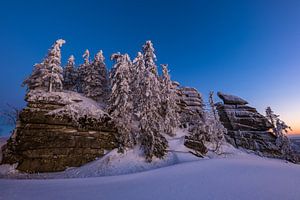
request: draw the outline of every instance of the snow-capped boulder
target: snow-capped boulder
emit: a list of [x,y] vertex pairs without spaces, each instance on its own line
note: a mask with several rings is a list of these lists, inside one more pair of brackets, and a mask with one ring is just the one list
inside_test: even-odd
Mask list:
[[117,143],[115,137],[116,131],[111,121],[111,117],[93,100],[86,98],[75,92],[54,92],[48,93],[33,90],[28,93],[26,99],[28,103],[27,107],[20,112],[19,121],[13,135],[8,141],[4,149],[2,164],[11,164],[18,163],[17,170],[28,172],[47,172],[60,171],[70,167],[79,166],[104,155],[107,150],[111,150],[117,147]]
[[254,108],[247,105],[247,101],[235,96],[231,95],[225,95],[218,91],[218,95],[223,101],[223,103],[217,103],[217,107],[221,122],[227,130],[228,132],[225,136],[226,140],[234,146],[239,147],[246,149],[255,151],[263,155],[271,157],[282,157],[281,152],[276,145],[276,136],[269,131],[272,127],[268,120],[262,115]]

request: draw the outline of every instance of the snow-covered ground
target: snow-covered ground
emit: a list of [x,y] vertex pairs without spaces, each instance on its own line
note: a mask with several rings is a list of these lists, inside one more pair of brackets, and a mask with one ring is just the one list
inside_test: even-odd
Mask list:
[[138,148],[128,151],[124,154],[120,154],[115,151],[111,151],[104,157],[81,167],[69,169],[64,172],[29,175],[19,173],[12,168],[15,166],[0,166],[0,173],[9,174],[10,179],[0,178],[0,200],[8,200],[62,199],[67,200],[96,199],[112,200],[119,199],[142,200],[191,199],[205,199],[252,200],[267,199],[300,200],[300,192],[298,188],[300,184],[300,166],[281,160],[263,158],[240,151],[227,144],[222,146],[222,156],[210,152],[206,158],[198,158],[189,153],[182,143],[184,132],[178,132],[176,138],[168,138],[170,146],[168,156],[163,160],[154,160],[152,164],[147,163]]
[[192,162],[188,162],[149,171],[132,174],[116,176],[89,178],[61,179],[35,180],[16,180],[0,179],[0,199],[21,200],[49,199],[80,200],[102,199],[109,200],[123,199],[138,200],[150,200],[183,199],[196,200],[203,199],[254,200],[266,199],[279,200],[300,200],[300,192],[299,188],[300,182],[300,166],[278,160],[262,158],[252,155],[244,155],[226,158],[204,159]]

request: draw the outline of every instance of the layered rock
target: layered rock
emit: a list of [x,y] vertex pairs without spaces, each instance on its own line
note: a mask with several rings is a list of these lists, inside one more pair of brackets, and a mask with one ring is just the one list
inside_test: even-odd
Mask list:
[[[185,87],[178,87],[177,91],[178,97],[178,102],[180,121],[182,128],[188,128],[190,132],[192,127],[198,123],[202,122],[203,121],[204,113],[204,103],[201,95],[195,88]],[[203,135],[204,134],[200,133],[196,135],[192,134],[185,136],[184,141],[184,145],[191,150],[190,152],[195,155],[201,157],[207,153],[208,149],[206,147],[205,148]]]
[[202,120],[204,111],[203,109],[204,105],[203,100],[201,95],[195,88],[185,87],[180,87],[182,88],[178,88],[177,93],[179,97],[178,106],[179,104],[179,112],[181,124],[185,127],[189,126],[191,122],[192,123],[196,121]]
[[276,145],[276,136],[269,131],[272,127],[268,120],[262,115],[254,108],[247,105],[248,103],[247,101],[239,97],[232,95],[224,94],[219,92],[218,95],[223,101],[223,103],[218,103],[217,107],[221,122],[228,131],[227,135],[225,137],[228,142],[235,146],[255,151],[269,157],[281,157],[282,155],[281,151]]
[[7,163],[9,164],[18,163],[17,169],[23,171],[31,173],[36,172],[51,172],[64,170],[68,167],[76,167],[86,163],[104,155],[107,150],[111,150],[117,147],[117,143],[115,137],[116,131],[111,122],[110,116],[106,113],[92,100],[85,98],[78,94],[70,92],[66,93],[61,92],[45,93],[37,91],[33,91],[28,94],[26,99],[28,103],[27,107],[20,113],[18,124],[12,136],[4,147],[2,163]]

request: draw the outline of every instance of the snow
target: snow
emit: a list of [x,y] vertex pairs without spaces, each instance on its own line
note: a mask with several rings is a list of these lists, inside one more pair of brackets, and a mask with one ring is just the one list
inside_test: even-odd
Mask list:
[[62,116],[66,115],[71,117],[74,122],[76,123],[80,120],[79,119],[85,116],[96,119],[100,120],[105,116],[110,116],[105,112],[103,111],[101,106],[94,101],[88,98],[81,96],[80,101],[80,102],[73,103],[65,106],[59,109],[54,110],[46,114],[50,115],[61,116]]
[[281,199],[298,200],[300,196],[300,190],[298,189],[300,182],[300,166],[278,160],[262,158],[252,155],[245,154],[234,157],[214,159],[203,159],[193,162],[189,162],[149,171],[127,175],[106,177],[88,178],[44,180],[18,180],[0,179],[0,199],[19,199],[26,200],[45,199],[43,200],[54,199],[74,200],[81,199],[103,199],[108,200],[113,199],[148,200],[173,199],[187,199],[191,200],[195,199],[222,199],[237,200],[270,199],[274,200]]
[[[239,200],[268,199],[277,200],[281,199],[298,200],[300,196],[300,191],[297,187],[300,183],[300,166],[285,161],[260,157],[242,152],[227,144],[223,144],[222,148],[223,154],[219,156],[210,151],[207,158],[198,158],[189,153],[182,141],[186,133],[185,129],[178,129],[175,137],[168,137],[169,145],[168,153],[164,160],[154,159],[152,163],[147,163],[142,155],[142,151],[138,148],[131,149],[120,155],[116,150],[109,152],[102,158],[78,168],[72,168],[60,173],[37,174],[32,176],[27,175],[19,176],[19,178],[39,178],[37,179],[0,179],[0,199],[16,199],[29,200],[42,199],[47,200],[55,199],[74,200],[85,199],[90,200],[103,199],[107,200],[122,199],[138,200],[143,199],[147,200],[184,199],[194,200],[203,199],[220,199]],[[7,173],[9,178],[16,178],[18,173],[14,166],[2,165],[0,169],[0,173]],[[42,178],[53,178],[51,179],[40,179]]]
[[72,120],[76,123],[78,122],[78,119],[87,116],[101,121],[101,119],[105,117],[105,118],[109,116],[103,109],[104,105],[102,105],[89,98],[87,98],[76,92],[71,91],[57,92],[50,92],[46,93],[41,90],[33,90],[28,93],[27,98],[28,102],[44,102],[49,103],[54,102],[57,104],[66,105],[61,108],[52,111],[46,114],[50,115],[54,115],[58,117],[66,115],[66,116],[70,116]]

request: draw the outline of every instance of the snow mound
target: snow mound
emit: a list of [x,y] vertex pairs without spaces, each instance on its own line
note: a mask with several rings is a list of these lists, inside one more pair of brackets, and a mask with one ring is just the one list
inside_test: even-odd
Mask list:
[[84,98],[82,98],[80,102],[73,103],[69,105],[67,105],[59,109],[57,109],[46,114],[51,115],[53,115],[58,117],[61,116],[66,116],[70,117],[73,121],[77,123],[78,122],[80,118],[86,118],[84,117],[92,118],[99,121],[104,118],[109,118],[109,114],[103,111],[100,105],[97,104],[97,103],[90,99]]
[[164,159],[155,159],[150,163],[145,161],[145,158],[142,151],[137,147],[127,151],[123,154],[118,153],[116,149],[110,152],[104,157],[78,168],[70,169],[66,171],[64,176],[70,178],[78,178],[93,177],[118,175],[134,173],[140,172],[163,167],[171,165],[178,163],[178,160],[175,154],[169,152]]

